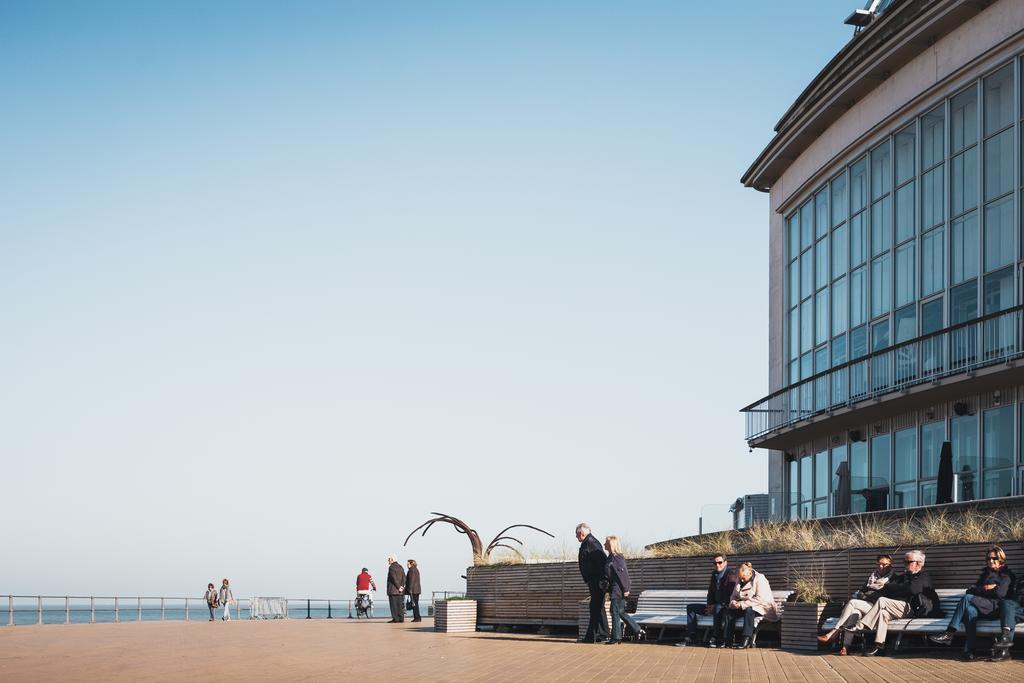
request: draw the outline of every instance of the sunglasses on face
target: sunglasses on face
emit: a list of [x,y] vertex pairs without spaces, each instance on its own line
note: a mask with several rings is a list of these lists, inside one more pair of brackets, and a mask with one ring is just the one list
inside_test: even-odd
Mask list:
[[715,566],[716,565],[724,565],[725,563],[725,561],[717,561],[718,560],[714,561]]
[[1001,561],[999,557],[997,556],[989,556],[987,559],[990,561]]

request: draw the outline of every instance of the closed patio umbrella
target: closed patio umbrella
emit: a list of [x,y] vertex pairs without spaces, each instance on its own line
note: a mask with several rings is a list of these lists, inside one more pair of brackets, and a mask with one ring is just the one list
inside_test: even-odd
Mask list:
[[843,460],[838,466],[835,473],[837,477],[834,502],[834,515],[841,515],[850,514],[851,510],[851,481],[849,464]]
[[953,464],[952,447],[950,441],[944,441],[941,447],[936,488],[936,504],[950,503],[953,502]]

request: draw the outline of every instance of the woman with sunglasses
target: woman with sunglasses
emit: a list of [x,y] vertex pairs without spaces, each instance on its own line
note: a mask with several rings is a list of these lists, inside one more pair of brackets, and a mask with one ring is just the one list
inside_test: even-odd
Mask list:
[[958,629],[964,625],[966,636],[963,657],[967,661],[975,659],[974,650],[978,619],[996,619],[1000,617],[1001,601],[1006,598],[1010,587],[1014,582],[1014,576],[1007,565],[1005,552],[998,546],[991,546],[986,553],[986,564],[974,585],[968,588],[964,597],[960,600],[944,633],[929,637],[932,642],[945,645],[950,644]]

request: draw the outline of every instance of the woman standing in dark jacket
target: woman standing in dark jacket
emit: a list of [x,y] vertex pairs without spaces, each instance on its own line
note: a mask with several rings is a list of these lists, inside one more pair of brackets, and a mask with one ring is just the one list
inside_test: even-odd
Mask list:
[[1000,618],[1000,601],[1005,599],[1015,578],[1005,562],[1006,554],[1000,546],[991,546],[986,553],[986,565],[975,584],[966,590],[966,594],[959,603],[945,632],[930,638],[934,643],[949,644],[962,624],[965,628],[966,636],[964,659],[972,660],[976,657],[973,652],[976,638],[977,621],[982,618],[989,619]]
[[421,591],[420,573],[418,568],[417,563],[413,558],[407,561],[408,566],[408,570],[406,574],[406,583],[405,592],[410,600],[413,613],[413,622],[418,622],[422,621],[419,607],[419,598]]
[[622,621],[626,622],[637,634],[639,638],[645,637],[646,632],[626,610],[626,599],[630,593],[630,580],[619,540],[616,536],[608,536],[604,544],[608,554],[603,573],[609,585],[611,607],[612,629],[611,639],[606,643],[611,645],[621,643]]

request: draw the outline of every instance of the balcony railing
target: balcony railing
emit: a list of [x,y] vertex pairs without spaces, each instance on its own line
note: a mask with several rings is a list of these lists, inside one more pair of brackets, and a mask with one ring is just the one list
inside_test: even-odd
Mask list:
[[954,375],[969,372],[1024,356],[1022,325],[1023,305],[972,320],[871,353],[815,375],[779,391],[741,410],[746,416],[746,438],[748,442],[816,416],[886,394]]

